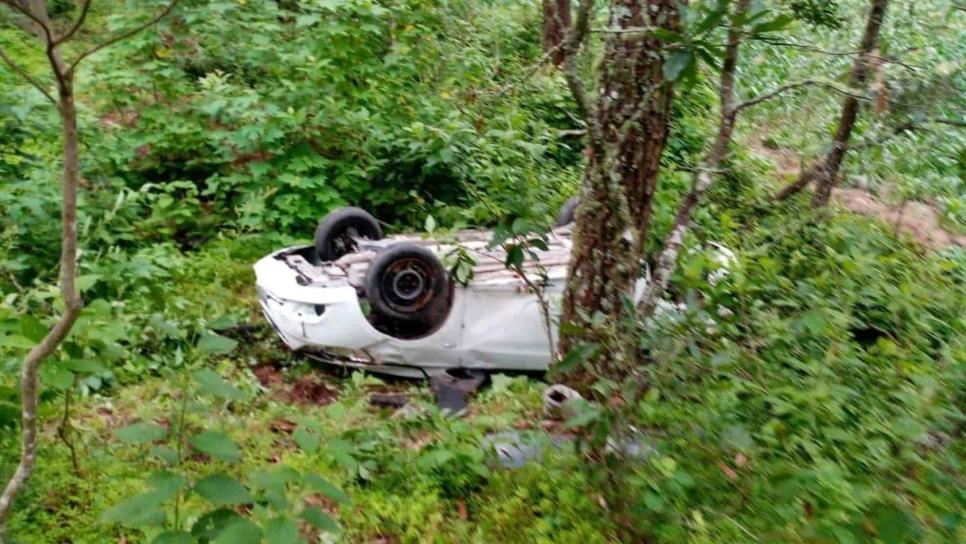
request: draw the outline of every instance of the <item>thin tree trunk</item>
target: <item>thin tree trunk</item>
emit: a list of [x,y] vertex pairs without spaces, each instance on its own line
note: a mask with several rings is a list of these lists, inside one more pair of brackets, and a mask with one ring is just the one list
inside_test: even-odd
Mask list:
[[543,14],[543,46],[545,53],[550,54],[552,62],[557,66],[562,66],[566,56],[563,46],[564,39],[572,23],[571,12],[571,0],[542,0]]
[[75,285],[78,246],[77,225],[77,204],[79,181],[79,155],[77,114],[74,93],[74,76],[76,68],[83,59],[111,45],[128,38],[152,26],[172,12],[179,0],[170,0],[166,8],[147,21],[130,29],[112,35],[81,53],[69,64],[65,62],[57,47],[73,38],[84,23],[92,0],[83,0],[79,16],[63,34],[56,34],[49,17],[46,0],[0,0],[0,4],[6,5],[21,18],[14,19],[27,33],[36,36],[41,42],[56,82],[57,98],[50,94],[45,86],[23,69],[0,47],[0,59],[57,106],[61,122],[63,158],[61,223],[62,235],[59,268],[59,286],[64,309],[59,319],[41,341],[29,351],[23,361],[20,388],[22,408],[21,435],[21,457],[15,470],[0,495],[0,544],[6,542],[6,527],[15,498],[33,472],[37,454],[38,424],[38,372],[41,364],[68,335],[83,306],[83,301]]
[[[803,171],[797,180],[780,191],[774,198],[780,200],[785,199],[807,187],[811,182],[816,181],[816,190],[812,200],[812,207],[822,207],[827,205],[833,189],[837,183],[842,162],[849,147],[849,143],[861,104],[857,97],[849,95],[844,100],[837,128],[833,138],[831,147],[826,156],[807,170]],[[888,0],[872,0],[858,56],[855,60],[849,78],[849,88],[858,89],[865,85],[869,75],[869,57],[877,47],[878,38],[888,4]]]
[[60,87],[59,109],[62,123],[63,151],[62,212],[61,216],[62,234],[62,248],[60,260],[60,293],[65,307],[61,317],[40,343],[32,348],[23,361],[20,386],[22,407],[21,434],[21,459],[0,497],[0,543],[4,542],[6,525],[14,499],[32,473],[36,461],[38,430],[37,412],[38,402],[38,371],[41,364],[67,336],[78,316],[83,304],[75,285],[77,247],[76,212],[79,164],[78,159],[78,138],[76,112],[69,78],[66,87]]
[[[654,272],[639,305],[640,317],[645,320],[653,314],[658,302],[666,291],[693,214],[703,195],[713,184],[715,175],[728,153],[739,108],[735,101],[735,75],[742,35],[740,24],[733,22],[728,32],[724,59],[719,86],[720,115],[718,129],[714,143],[701,168],[696,172],[691,191],[686,196],[680,206],[671,229],[664,242],[663,248],[658,257]],[[735,20],[748,10],[751,0],[739,0]]]
[[58,106],[62,127],[63,168],[61,221],[62,241],[59,276],[60,290],[64,309],[60,318],[42,340],[27,353],[22,365],[20,386],[22,410],[21,429],[21,456],[17,466],[0,496],[0,544],[6,541],[6,526],[15,498],[33,471],[36,462],[38,429],[38,372],[41,364],[68,335],[84,304],[75,286],[77,251],[77,196],[79,177],[79,163],[77,117],[73,93],[73,75],[54,46],[50,32],[50,22],[44,0],[31,0],[25,7],[37,20],[29,24],[30,29],[44,41],[48,60],[57,80]]

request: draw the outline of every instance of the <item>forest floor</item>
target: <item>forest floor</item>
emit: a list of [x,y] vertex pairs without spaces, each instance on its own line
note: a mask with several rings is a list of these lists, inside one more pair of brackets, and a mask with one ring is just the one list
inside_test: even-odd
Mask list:
[[[855,213],[872,217],[891,225],[895,234],[904,233],[925,247],[936,250],[954,246],[966,247],[966,235],[949,230],[941,223],[942,211],[936,203],[905,199],[899,202],[887,192],[876,193],[867,188],[855,186],[835,189],[833,198],[835,202]],[[799,176],[802,167],[800,157],[793,150],[768,144],[764,137],[747,142],[755,153],[771,162],[783,183],[790,182]]]

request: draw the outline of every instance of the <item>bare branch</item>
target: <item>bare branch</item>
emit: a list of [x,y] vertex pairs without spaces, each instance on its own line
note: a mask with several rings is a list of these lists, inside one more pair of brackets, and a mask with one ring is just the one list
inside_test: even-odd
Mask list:
[[736,112],[741,110],[758,104],[780,95],[787,91],[794,89],[813,85],[825,87],[838,93],[860,100],[872,100],[869,96],[858,94],[852,91],[840,87],[829,81],[813,79],[809,79],[783,85],[756,97],[742,102],[733,107]]
[[911,120],[900,124],[896,126],[888,133],[878,138],[869,140],[853,145],[848,146],[846,150],[857,150],[864,149],[884,144],[896,137],[908,132],[913,132],[924,128],[924,125],[933,124],[939,124],[952,126],[961,128],[966,127],[966,121],[953,119],[939,118],[929,118],[918,120]]
[[638,305],[642,319],[650,319],[667,289],[694,212],[700,203],[703,196],[712,185],[721,163],[727,157],[737,116],[742,107],[734,104],[735,80],[740,47],[743,35],[739,25],[740,16],[749,9],[750,0],[739,0],[735,9],[735,15],[728,30],[724,60],[721,71],[718,94],[720,113],[717,132],[713,146],[704,160],[702,167],[697,170],[690,192],[685,196],[678,209],[670,232],[665,239],[652,276]]
[[577,54],[581,48],[589,30],[589,20],[593,5],[593,0],[581,0],[577,10],[575,22],[568,33],[564,41],[565,47],[564,71],[570,91],[574,98],[581,116],[586,124],[590,138],[589,143],[594,151],[599,151],[602,145],[603,139],[602,129],[594,114],[592,102],[585,85],[579,74]]
[[33,77],[24,69],[16,64],[7,54],[1,46],[0,49],[0,58],[15,72],[31,85],[44,95],[52,104],[56,105],[57,101],[43,86],[40,82]]
[[[772,38],[761,36],[749,36],[753,39],[770,45],[791,47],[814,52],[830,56],[853,56],[862,54],[863,50],[852,50],[842,51],[825,49],[811,44],[804,44],[791,41],[777,40]],[[868,58],[877,60],[884,63],[895,64],[906,68],[910,70],[917,71],[923,69],[923,67],[898,60],[897,56],[920,49],[920,47],[909,47],[889,56],[883,56],[870,54],[866,55]]]
[[499,98],[515,87],[527,81],[554,57],[564,46],[564,42],[561,42],[545,52],[543,56],[533,65],[515,82],[511,82],[500,88],[494,93],[493,98]]
[[[0,0],[4,4],[17,11],[28,18],[41,29],[45,45],[48,45],[54,42],[51,30],[47,23],[41,18],[35,14],[28,8],[20,4],[14,0]],[[36,33],[35,30],[26,25],[21,24],[22,28],[30,33]]]
[[64,34],[54,40],[51,47],[56,47],[65,42],[70,40],[74,35],[83,25],[93,0],[84,0],[81,12],[78,18],[69,30]]
[[152,26],[171,13],[180,0],[171,0],[167,7],[150,20],[136,27],[112,37],[80,54],[69,67],[69,71],[73,72],[82,60],[111,45],[118,42],[131,37]]

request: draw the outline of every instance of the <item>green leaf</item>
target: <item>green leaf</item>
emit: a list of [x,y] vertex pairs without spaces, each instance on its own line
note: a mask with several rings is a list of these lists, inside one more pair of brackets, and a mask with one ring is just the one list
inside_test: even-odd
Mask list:
[[240,451],[236,444],[226,435],[220,432],[208,430],[201,433],[193,437],[190,442],[197,449],[218,459],[233,462],[238,461],[241,457]]
[[151,454],[157,457],[167,464],[172,465],[176,463],[178,459],[177,451],[165,445],[154,446],[150,451]]
[[64,367],[74,372],[81,374],[98,374],[105,373],[109,371],[107,367],[98,361],[90,359],[71,359],[63,363]]
[[204,514],[192,525],[191,531],[191,535],[203,542],[212,540],[218,536],[227,526],[243,518],[236,512],[226,508],[220,508]]
[[789,14],[783,14],[773,19],[753,26],[751,30],[752,34],[756,34],[781,30],[788,26],[795,18]]
[[128,527],[152,526],[163,524],[166,518],[165,512],[161,507],[164,498],[156,492],[149,492],[126,499],[105,511],[100,518],[100,522],[109,524],[118,523]]
[[152,543],[155,544],[193,544],[194,541],[189,533],[182,531],[166,531],[156,536]]
[[878,510],[875,514],[873,522],[876,532],[880,539],[887,544],[902,544],[914,541],[921,535],[922,529],[915,517],[906,510],[892,506],[886,506]]
[[247,488],[233,478],[224,474],[216,474],[207,477],[197,482],[194,489],[200,495],[213,503],[220,505],[224,505],[245,504],[253,502],[253,498]]
[[193,373],[193,377],[198,384],[202,393],[231,400],[241,401],[245,400],[246,396],[241,390],[225,381],[219,374],[209,369],[201,369]]
[[72,387],[74,383],[74,374],[69,370],[59,365],[52,365],[43,370],[43,381],[52,387],[59,390],[64,391]]
[[33,341],[26,337],[21,335],[7,335],[9,336],[0,337],[0,347],[6,347],[18,349],[31,349],[37,342]]
[[262,537],[262,531],[257,525],[246,519],[240,518],[228,524],[218,535],[212,542],[212,544],[260,544]]
[[508,249],[505,264],[506,268],[522,267],[524,260],[524,252],[522,247],[518,245],[511,245]]
[[672,82],[677,80],[685,69],[693,60],[693,55],[691,51],[687,50],[680,50],[672,53],[664,63],[662,70],[664,79]]
[[158,471],[151,474],[148,479],[148,483],[154,488],[158,496],[164,500],[168,500],[174,498],[178,492],[186,487],[188,483],[186,478],[180,474],[164,470]]
[[313,490],[321,492],[329,498],[340,504],[346,505],[350,503],[350,498],[346,493],[320,475],[313,473],[307,473],[304,477],[304,481],[307,486]]
[[754,447],[754,440],[744,426],[736,425],[732,425],[725,428],[722,434],[722,440],[725,446],[744,451],[749,450]]
[[48,331],[48,327],[43,324],[35,317],[29,314],[25,314],[20,319],[20,331],[22,335],[30,340],[34,343],[40,342],[46,335]]
[[163,428],[153,423],[147,422],[138,422],[121,428],[114,431],[115,437],[122,442],[128,444],[141,444],[153,442],[163,439],[167,435],[167,431]]
[[200,351],[209,354],[225,354],[234,350],[237,345],[237,341],[214,333],[208,333],[199,339],[197,346]]
[[94,286],[101,278],[101,276],[96,274],[89,274],[83,275],[77,277],[75,281],[76,287],[79,292],[83,292],[88,290]]
[[427,215],[424,225],[424,230],[431,234],[435,231],[436,227],[436,223],[435,218],[431,215]]
[[555,366],[560,372],[568,372],[582,365],[592,357],[598,350],[600,346],[595,343],[583,343],[571,349]]
[[573,405],[574,415],[565,422],[565,428],[577,428],[584,427],[597,420],[600,416],[600,411],[595,406],[583,399],[578,398],[569,402]]
[[338,525],[325,513],[316,507],[309,507],[300,512],[300,517],[307,522],[318,529],[330,532],[337,532],[339,529]]
[[334,459],[350,471],[357,469],[358,463],[351,453],[355,450],[354,449],[351,444],[343,440],[335,439],[328,442],[328,448]]
[[312,455],[318,450],[320,443],[320,438],[318,434],[300,425],[293,434],[293,438],[303,452]]
[[269,520],[263,527],[265,539],[271,544],[287,544],[303,542],[299,534],[298,526],[295,522],[288,518],[281,516]]
[[823,334],[826,330],[826,319],[821,311],[816,310],[814,311],[810,311],[804,314],[801,318],[801,322],[805,329],[814,335],[818,335]]

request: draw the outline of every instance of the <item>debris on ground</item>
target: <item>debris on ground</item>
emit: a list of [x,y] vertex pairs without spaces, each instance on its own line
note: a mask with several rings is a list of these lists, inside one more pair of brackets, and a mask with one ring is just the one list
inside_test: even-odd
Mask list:
[[466,369],[456,369],[431,377],[430,389],[436,394],[437,406],[451,415],[461,414],[467,408],[467,396],[481,387],[486,379],[486,373],[480,370]]
[[546,417],[557,420],[565,420],[571,416],[566,406],[571,401],[582,398],[580,394],[575,390],[563,384],[553,384],[545,389],[542,396],[543,398],[544,409]]
[[369,405],[380,407],[401,408],[409,402],[409,395],[392,393],[372,393],[369,397]]

